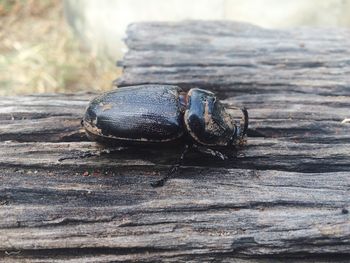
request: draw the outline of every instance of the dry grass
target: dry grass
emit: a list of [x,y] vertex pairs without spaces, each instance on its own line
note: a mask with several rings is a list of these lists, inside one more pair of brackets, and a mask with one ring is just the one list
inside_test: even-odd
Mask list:
[[111,83],[120,73],[113,63],[106,58],[97,57],[87,52],[83,51],[64,20],[61,0],[0,0],[0,95],[23,94],[43,92],[73,92],[85,90],[105,90],[111,88]]

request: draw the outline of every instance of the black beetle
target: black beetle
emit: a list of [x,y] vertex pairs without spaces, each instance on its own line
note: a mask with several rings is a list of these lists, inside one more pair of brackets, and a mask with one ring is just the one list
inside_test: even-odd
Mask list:
[[240,125],[227,111],[225,107],[212,92],[206,90],[194,88],[185,93],[179,86],[165,85],[141,85],[121,88],[105,93],[91,101],[83,118],[82,123],[89,138],[107,144],[116,144],[122,146],[149,144],[158,145],[182,143],[185,149],[178,162],[167,176],[153,184],[153,186],[160,186],[164,184],[165,180],[178,169],[189,149],[193,147],[200,151],[224,158],[220,150],[230,150],[242,142],[248,127],[248,113],[246,109],[242,108],[244,122]]

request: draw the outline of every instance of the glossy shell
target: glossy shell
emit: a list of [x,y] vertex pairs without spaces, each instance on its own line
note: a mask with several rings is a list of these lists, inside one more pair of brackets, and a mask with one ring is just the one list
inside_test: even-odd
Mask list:
[[178,86],[160,85],[144,85],[138,86],[120,88],[104,94],[92,100],[87,109],[83,120],[83,124],[89,137],[95,140],[104,141],[108,141],[113,140],[117,142],[166,142],[176,140],[183,136],[184,132],[183,117],[183,109],[180,103],[179,95],[182,90]]
[[231,146],[234,141],[236,133],[236,127],[234,122],[223,106],[213,93],[209,91],[200,89],[192,89],[188,92],[187,99],[188,103],[186,113],[185,111],[184,119],[187,129],[193,139],[199,144],[210,146]]

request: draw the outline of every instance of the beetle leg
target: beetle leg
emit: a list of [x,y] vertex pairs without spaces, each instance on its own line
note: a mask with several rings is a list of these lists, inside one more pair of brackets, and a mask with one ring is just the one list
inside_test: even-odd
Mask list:
[[98,153],[88,152],[83,152],[85,153],[77,154],[72,154],[72,155],[59,158],[58,161],[59,162],[66,160],[73,159],[82,159],[94,156],[98,156],[99,155]]
[[197,145],[193,145],[193,148],[197,150],[198,152],[209,155],[213,156],[222,160],[224,160],[228,159],[228,156],[224,154],[219,151],[208,148],[201,146]]
[[243,130],[241,136],[243,139],[244,135],[248,134],[247,133],[248,127],[249,118],[247,109],[244,107],[242,108],[241,109],[241,110],[243,114]]
[[152,182],[151,181],[151,186],[154,187],[159,187],[163,186],[166,181],[170,178],[174,176],[178,171],[180,167],[183,163],[184,158],[191,148],[192,145],[190,145],[186,144],[184,149],[177,163],[171,167],[171,168],[168,172],[162,179]]
[[105,149],[98,151],[92,152],[94,151],[89,151],[81,153],[76,153],[69,156],[62,157],[58,159],[58,163],[59,162],[66,160],[72,160],[83,159],[95,156],[100,156],[103,154],[108,154],[119,151],[123,149],[125,149],[125,147],[118,147],[116,148],[109,149]]

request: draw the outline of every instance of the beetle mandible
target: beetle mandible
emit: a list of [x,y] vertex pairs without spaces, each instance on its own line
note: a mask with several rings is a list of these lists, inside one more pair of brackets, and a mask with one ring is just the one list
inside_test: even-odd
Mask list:
[[193,88],[186,92],[177,86],[169,85],[139,85],[119,88],[103,94],[93,99],[86,110],[82,123],[89,138],[102,143],[124,146],[139,145],[155,145],[171,143],[180,143],[184,145],[184,149],[178,162],[166,176],[151,185],[156,186],[162,186],[167,179],[177,171],[188,151],[193,148],[199,151],[224,158],[220,150],[230,150],[242,142],[248,127],[248,111],[242,107],[243,117],[243,123],[238,122],[227,112],[227,108],[218,100],[214,93],[203,89]]

